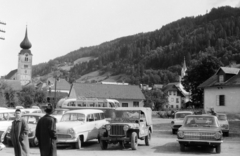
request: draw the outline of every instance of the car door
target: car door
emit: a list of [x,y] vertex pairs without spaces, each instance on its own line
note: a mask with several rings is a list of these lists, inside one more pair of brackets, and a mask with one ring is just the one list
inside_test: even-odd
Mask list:
[[86,125],[88,130],[88,134],[87,139],[88,140],[94,139],[94,133],[95,123],[93,114],[88,114],[87,117]]
[[101,118],[99,113],[94,113],[95,126],[94,129],[94,138],[98,138],[99,130],[102,126],[103,124],[103,120]]
[[140,118],[140,126],[139,131],[140,129],[139,134],[140,138],[142,136],[146,136],[148,133],[148,127],[146,121],[145,115],[143,113]]

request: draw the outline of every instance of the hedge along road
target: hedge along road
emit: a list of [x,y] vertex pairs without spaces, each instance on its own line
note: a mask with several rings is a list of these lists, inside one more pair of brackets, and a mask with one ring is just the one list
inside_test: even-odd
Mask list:
[[[176,140],[176,135],[171,134],[171,130],[167,130],[170,126],[171,119],[163,120],[165,119],[154,119],[153,121],[155,130],[154,130],[150,146],[146,146],[142,140],[138,140],[138,148],[135,152],[129,148],[122,149],[119,145],[110,145],[107,150],[101,150],[100,145],[96,140],[91,141],[83,144],[83,146],[81,150],[72,149],[71,146],[59,147],[57,151],[58,156],[74,156],[78,155],[95,156],[118,156],[129,155],[133,156],[144,155],[180,155],[189,155],[187,156],[196,155],[204,155],[208,156],[214,154],[215,154],[215,150],[208,148],[201,148],[197,147],[193,148],[189,148],[184,152],[180,152],[179,144]],[[230,132],[230,137],[225,137],[222,146],[222,152],[218,155],[234,156],[239,155],[240,151],[240,135],[232,135],[232,137]],[[8,147],[0,151],[0,156],[13,156],[14,152],[12,147]],[[30,156],[40,156],[39,149],[37,148],[30,148]],[[163,126],[159,125],[160,122]]]

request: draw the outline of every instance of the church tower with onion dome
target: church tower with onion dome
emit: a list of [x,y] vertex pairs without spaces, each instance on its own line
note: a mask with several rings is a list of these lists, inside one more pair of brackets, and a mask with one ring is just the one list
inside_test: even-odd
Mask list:
[[26,27],[25,37],[21,43],[20,46],[22,49],[19,54],[18,57],[18,65],[17,78],[21,83],[21,85],[25,85],[32,81],[32,54],[30,49],[32,46],[28,38],[27,28]]

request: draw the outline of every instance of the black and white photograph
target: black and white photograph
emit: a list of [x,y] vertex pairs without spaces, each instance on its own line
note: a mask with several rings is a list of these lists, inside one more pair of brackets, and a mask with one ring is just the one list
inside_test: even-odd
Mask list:
[[183,155],[194,156],[198,155],[205,156],[217,155],[226,156],[237,156],[240,152],[240,0],[235,0],[0,0],[0,156],[74,156],[78,155],[93,156],[153,156],[158,155],[174,156]]

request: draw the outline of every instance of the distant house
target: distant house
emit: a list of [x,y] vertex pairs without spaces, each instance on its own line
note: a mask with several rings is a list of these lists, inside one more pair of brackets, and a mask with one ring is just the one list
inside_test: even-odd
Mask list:
[[71,88],[70,90],[69,97],[71,98],[84,97],[89,98],[108,99],[115,99],[119,101],[122,107],[143,107],[144,103],[142,102],[146,99],[142,92],[139,86],[129,85],[125,85],[105,84],[98,84],[94,83],[90,84],[82,83],[74,83]]
[[204,90],[204,110],[209,110],[212,106],[216,112],[236,113],[240,113],[240,68],[221,67],[216,73],[204,82],[197,87],[205,89]]
[[154,84],[152,89],[157,90],[162,90],[163,88],[163,84]]
[[[64,79],[58,78],[60,79],[56,79],[56,83],[55,82],[55,78],[51,77],[52,78],[48,78],[46,82],[46,85],[47,89],[53,92],[55,92],[55,87],[56,89],[56,92],[62,92],[69,93],[71,85]],[[55,85],[55,83],[56,84],[56,88]]]
[[180,82],[176,82],[174,83],[170,83],[166,85],[163,89],[163,93],[164,91],[168,96],[168,105],[166,105],[166,108],[170,108],[179,109],[185,106],[183,105],[188,102],[189,100],[190,102],[190,96],[189,92],[185,91],[184,88]]

